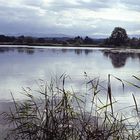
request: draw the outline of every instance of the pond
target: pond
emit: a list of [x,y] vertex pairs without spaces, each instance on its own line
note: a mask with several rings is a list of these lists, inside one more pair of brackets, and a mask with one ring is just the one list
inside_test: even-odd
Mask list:
[[[68,84],[70,84],[76,90],[80,89],[81,91],[83,86],[83,82],[85,78],[85,74],[91,78],[99,77],[101,82],[107,82],[108,74],[112,74],[111,79],[112,92],[115,99],[119,102],[118,106],[125,107],[135,104],[132,97],[132,92],[138,101],[140,100],[140,96],[139,89],[129,85],[126,81],[124,92],[123,90],[121,82],[112,76],[120,78],[123,80],[131,82],[139,86],[140,82],[132,76],[134,75],[139,77],[140,73],[140,50],[133,50],[129,49],[125,50],[121,49],[99,48],[85,48],[73,47],[75,48],[69,47],[66,48],[62,47],[39,47],[35,46],[35,47],[5,45],[0,47],[0,102],[7,102],[12,100],[10,92],[12,92],[16,100],[23,100],[25,96],[20,93],[22,87],[27,87],[34,88],[37,84],[38,79],[48,80],[53,76],[59,77],[64,73],[70,76],[72,80],[68,80]],[[104,98],[103,94],[100,98]]]

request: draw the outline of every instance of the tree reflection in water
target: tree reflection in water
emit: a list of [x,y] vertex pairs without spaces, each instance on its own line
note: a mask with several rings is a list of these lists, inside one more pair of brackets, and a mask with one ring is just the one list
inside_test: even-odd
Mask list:
[[[112,64],[114,67],[115,68],[119,68],[124,67],[126,63],[128,58],[135,59],[139,59],[140,62],[140,53],[136,52],[136,50],[133,52],[123,51],[122,53],[121,49],[119,50],[103,50],[101,51],[105,57],[107,57],[111,60]],[[9,46],[11,47],[0,47],[0,53],[13,52],[15,51],[19,53],[26,53],[28,55],[33,55],[34,53],[39,51],[40,53],[45,51],[45,49],[44,48],[40,49],[42,48],[25,47],[15,47]],[[81,54],[88,55],[90,54],[88,53],[96,53],[95,51],[97,50],[88,49],[72,48],[66,48],[58,49],[50,48],[46,51],[48,51],[52,53],[63,53],[61,54],[69,53],[73,53],[78,56],[79,55],[83,55]]]
[[15,49],[12,47],[0,47],[0,53],[3,53],[11,51],[13,52]]
[[79,55],[83,53],[86,55],[87,55],[92,52],[93,52],[93,50],[87,49],[75,49],[75,54]]
[[114,67],[115,68],[119,68],[124,67],[128,58],[130,58],[134,59],[139,58],[140,61],[140,53],[126,52],[118,52],[114,51],[116,52],[107,51],[103,51],[104,56],[105,56],[111,59],[112,64]]
[[71,52],[75,51],[74,52],[75,54],[80,55],[83,53],[86,55],[88,55],[88,54],[93,52],[93,50],[87,49],[70,49],[65,48],[61,49],[62,53]]
[[[39,49],[38,47],[38,49],[31,47],[0,47],[0,53],[10,52],[13,51],[13,52],[16,51],[19,53],[25,53],[30,55],[35,53],[35,50],[37,50],[41,52],[44,52],[45,49]],[[84,53],[85,55],[89,55],[88,54],[93,52],[93,50],[87,49],[70,49],[65,48],[61,49],[61,51],[62,53],[73,52],[77,55],[80,55]],[[53,49],[52,47],[51,51],[54,53],[58,50],[57,49]]]
[[23,53],[30,54],[28,55],[34,54],[35,50],[35,48],[29,47],[31,48],[27,47],[0,47],[0,53],[11,52],[17,51],[19,53]]

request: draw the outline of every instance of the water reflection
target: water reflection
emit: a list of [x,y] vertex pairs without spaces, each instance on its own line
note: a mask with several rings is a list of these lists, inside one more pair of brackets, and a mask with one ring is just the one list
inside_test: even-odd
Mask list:
[[19,53],[23,53],[30,54],[28,55],[34,54],[35,50],[35,48],[30,47],[26,48],[28,47],[0,47],[0,53],[11,52],[17,51]]
[[[79,56],[83,54],[85,54],[87,56],[90,54],[98,53],[97,52],[97,50],[87,49],[83,49],[77,48],[79,49],[71,48],[73,49],[65,48],[60,49],[58,48],[48,48],[46,49],[42,48],[26,47],[0,47],[0,53],[11,52],[15,52],[15,51],[19,53],[19,54],[23,54],[24,53],[29,55],[33,55],[35,52],[39,52],[42,53],[46,51],[50,51],[49,52],[54,54],[56,53],[60,53],[65,54],[70,53],[77,54],[75,55]],[[127,51],[126,52],[122,52],[118,50],[110,50],[107,49],[103,50],[100,51],[99,49],[98,52],[100,52],[104,54],[102,55],[110,59],[112,64],[114,68],[120,68],[124,67],[127,62],[128,58],[134,59],[138,59],[140,62],[140,53],[135,52],[131,52]]]
[[[66,81],[68,86],[73,89],[75,93],[79,92],[80,94],[84,94],[83,90],[85,77],[83,77],[85,71],[91,79],[99,76],[103,86],[106,85],[107,79],[108,74],[111,74],[122,79],[132,82],[131,75],[135,74],[139,71],[140,65],[140,53],[118,52],[113,52],[110,50],[104,50],[84,49],[78,48],[80,49],[70,48],[39,48],[15,47],[9,46],[11,47],[0,47],[0,67],[1,65],[0,72],[0,101],[5,101],[12,100],[10,93],[11,90],[15,99],[22,100],[25,98],[24,94],[19,93],[23,87],[29,87],[34,90],[37,85],[35,80],[42,79],[45,81],[51,78],[56,75],[59,77],[64,73],[68,74],[72,78],[68,80],[70,81]],[[118,109],[127,107],[131,105],[134,105],[134,101],[132,97],[131,93],[134,93],[138,102],[140,98],[139,90],[129,86],[125,86],[124,93],[123,91],[121,83],[115,79],[111,77],[111,81],[112,93],[118,103],[116,107]],[[106,99],[104,91],[100,98],[102,100]],[[87,102],[90,104],[91,99],[89,95],[86,96],[88,97]],[[138,81],[134,81],[135,85],[139,85]],[[4,107],[4,105],[0,105],[0,107]],[[33,96],[36,96],[36,91]]]
[[12,53],[14,50],[14,48],[6,47],[0,47],[0,53],[3,53],[11,51]]
[[78,55],[80,55],[84,53],[85,55],[89,55],[88,54],[93,52],[93,50],[91,49],[70,49],[64,48],[62,49],[61,49],[63,53],[72,52],[73,52]]
[[35,48],[15,48],[15,51],[16,49],[18,53],[25,53],[31,55],[35,53]]
[[86,55],[88,55],[88,54],[93,52],[93,50],[85,49],[75,49],[74,52],[75,50],[75,54],[79,55],[83,53]]
[[63,49],[57,48],[42,48],[26,47],[0,47],[0,53],[11,52],[15,52],[15,51],[19,53],[19,54],[23,54],[24,53],[29,55],[33,55],[34,53],[38,53],[38,52],[42,53],[46,51],[50,52],[48,53],[59,54],[67,54],[72,53],[77,55],[78,56],[82,55],[83,54],[87,56],[90,54],[98,53],[97,52],[97,51],[102,53],[103,55],[104,56],[110,59],[112,64],[114,68],[120,68],[124,67],[127,62],[128,58],[134,59],[138,59],[140,62],[140,53],[135,52],[131,52],[127,51],[126,52],[122,52],[118,50],[107,50],[109,49],[101,50],[85,49],[75,48],[77,49],[73,48],[72,49],[66,48],[61,48]]
[[[109,73],[115,76],[128,81],[132,81],[131,75],[135,74],[139,71],[140,65],[140,53],[121,52],[117,51],[107,50],[94,49],[76,48],[37,48],[28,47],[30,48],[19,46],[21,47],[13,47],[11,46],[7,47],[0,47],[0,67],[1,65],[0,72],[0,100],[11,100],[10,91],[13,93],[15,98],[20,100],[25,97],[18,93],[21,91],[21,87],[31,87],[33,90],[35,86],[36,88],[35,80],[40,79],[46,80],[51,79],[52,76],[57,75],[58,77],[65,73],[71,77],[71,80],[68,81],[67,87],[71,87],[75,90],[81,91],[78,93],[83,93],[83,81],[85,80],[83,76],[85,71],[91,78],[100,77],[101,81],[105,81],[104,85],[106,85],[107,77]],[[129,102],[134,103],[130,92],[136,93],[140,93],[134,89],[126,87],[124,94],[122,88],[122,84],[118,81],[111,79],[112,85],[112,90],[113,94],[122,104],[127,106]],[[140,99],[139,94],[137,94],[136,97]]]
[[[31,47],[0,47],[0,53],[11,52],[17,51],[19,53],[25,53],[30,55],[35,53],[35,51],[45,52],[44,51],[46,50],[44,49],[39,48],[41,49],[39,49]],[[60,48],[59,53],[60,51],[61,50],[62,53],[66,53],[73,52],[78,55],[84,54],[87,55],[90,53],[91,53],[94,51],[91,49],[92,50],[88,49],[72,49],[64,48],[62,49],[61,49]],[[48,49],[55,53],[57,50],[58,49],[50,49],[50,48]]]
[[114,51],[116,52],[108,51],[103,51],[103,55],[106,57],[110,58],[111,61],[113,66],[115,67],[113,68],[119,68],[124,67],[129,57],[130,58],[134,59],[138,58],[140,61],[140,53],[136,53],[132,52],[134,53],[130,52],[118,52]]

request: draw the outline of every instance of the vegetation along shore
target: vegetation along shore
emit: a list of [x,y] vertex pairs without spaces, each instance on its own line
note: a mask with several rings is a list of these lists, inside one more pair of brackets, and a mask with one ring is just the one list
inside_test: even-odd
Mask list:
[[[135,111],[135,115],[130,117],[123,115],[125,108],[120,110],[116,112],[114,109],[114,105],[118,102],[114,100],[111,85],[111,75],[108,75],[108,79],[106,85],[107,86],[103,88],[99,78],[91,79],[86,75],[85,84],[86,90],[82,92],[84,96],[80,96],[73,89],[69,89],[65,88],[65,83],[67,80],[68,76],[64,74],[58,79],[54,78],[49,82],[41,81],[40,86],[38,91],[35,91],[32,89],[23,89],[23,94],[27,95],[27,100],[20,102],[16,101],[11,93],[13,100],[14,104],[12,108],[7,112],[2,113],[3,118],[6,123],[8,133],[5,139],[9,140],[13,139],[19,140],[23,139],[28,140],[82,140],[140,140],[140,120],[139,107],[137,103],[137,100],[132,93],[132,97],[134,101],[134,105],[128,108],[132,107]],[[86,100],[86,95],[91,93],[91,102],[89,110],[87,112],[86,106],[89,104]],[[105,91],[106,96],[106,100],[105,102],[100,99],[100,95],[102,91]],[[115,78],[122,83],[122,91],[126,82],[116,77]],[[37,92],[40,96],[37,98],[33,96],[33,92]],[[133,86],[139,89],[139,86],[129,82]],[[134,78],[140,82],[139,77],[134,76]],[[135,120],[133,125],[131,122],[131,119]]]
[[127,34],[126,30],[120,27],[115,27],[111,34],[109,38],[91,38],[87,36],[85,37],[79,37],[81,36],[73,37],[41,37],[23,36],[10,36],[0,35],[0,44],[3,45],[22,45],[39,46],[65,46],[72,47],[76,46],[85,47],[111,47],[128,48],[140,48],[140,38],[136,37],[132,37],[130,38]]

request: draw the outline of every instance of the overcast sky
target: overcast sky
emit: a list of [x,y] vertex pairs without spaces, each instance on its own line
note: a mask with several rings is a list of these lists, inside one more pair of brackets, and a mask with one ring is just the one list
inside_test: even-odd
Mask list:
[[86,36],[85,35],[91,36],[110,35],[110,34],[114,27],[119,26],[125,28],[129,34],[140,34],[140,0],[0,0],[0,33],[7,34],[19,34],[17,33],[23,34],[27,33],[38,34],[42,33],[43,34],[63,34],[75,36],[78,35]]

